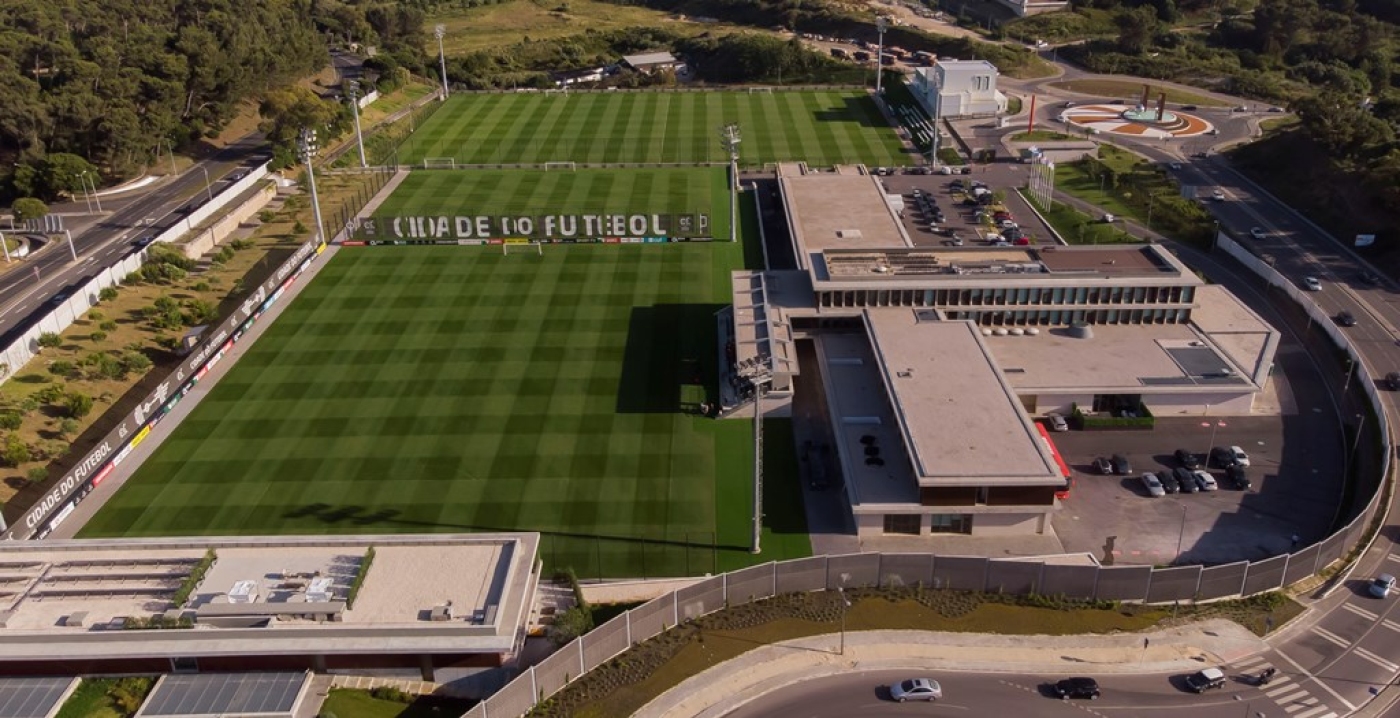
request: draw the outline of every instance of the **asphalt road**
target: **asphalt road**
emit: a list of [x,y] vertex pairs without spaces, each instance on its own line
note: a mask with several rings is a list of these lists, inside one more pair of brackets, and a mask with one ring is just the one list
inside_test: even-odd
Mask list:
[[[0,344],[6,345],[50,310],[50,299],[60,292],[71,292],[101,270],[136,250],[134,242],[144,236],[158,234],[182,219],[181,209],[190,204],[206,202],[208,191],[216,194],[227,185],[228,175],[241,167],[252,167],[268,158],[261,135],[251,135],[195,165],[173,179],[162,182],[152,190],[135,192],[128,198],[102,198],[103,211],[95,216],[80,216],[88,209],[83,201],[52,209],[65,214],[65,222],[72,236],[72,251],[66,240],[50,243],[20,266],[0,276]],[[206,191],[206,171],[210,186]]]

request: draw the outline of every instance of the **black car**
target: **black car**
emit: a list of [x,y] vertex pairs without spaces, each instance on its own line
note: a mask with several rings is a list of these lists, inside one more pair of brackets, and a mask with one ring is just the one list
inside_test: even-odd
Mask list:
[[1181,107],[1181,110],[1186,111],[1195,111],[1199,108],[1195,105],[1185,105]]
[[1232,464],[1225,469],[1225,477],[1229,483],[1237,489],[1242,491],[1250,489],[1252,485],[1247,476],[1245,467],[1236,464]]
[[1229,467],[1235,463],[1234,452],[1227,447],[1218,446],[1212,448],[1209,454],[1209,463],[1224,468]]
[[1172,471],[1165,470],[1161,470],[1155,473],[1159,481],[1162,485],[1165,493],[1170,494],[1180,493],[1181,487],[1174,475]]
[[1400,391],[1400,372],[1391,372],[1386,375],[1384,380],[1385,382],[1386,388],[1392,391]]
[[1174,453],[1175,458],[1184,469],[1193,470],[1202,468],[1201,461],[1197,455],[1184,449],[1177,449]]
[[1055,683],[1052,688],[1054,694],[1063,699],[1078,698],[1082,699],[1097,700],[1100,696],[1100,689],[1095,679],[1086,677],[1075,677],[1061,680]]
[[955,179],[950,182],[949,187],[949,191],[959,191],[963,190],[965,186],[963,180],[959,179]]
[[1108,458],[1102,457],[1097,457],[1093,462],[1093,467],[1096,473],[1103,475],[1109,475],[1114,473],[1114,468],[1113,464]]
[[1176,467],[1172,472],[1174,478],[1180,486],[1181,493],[1186,494],[1194,494],[1200,489],[1191,470],[1181,467]]
[[1364,283],[1370,285],[1377,285],[1380,281],[1377,275],[1368,271],[1359,275],[1359,279]]
[[1110,461],[1114,474],[1126,476],[1132,474],[1132,467],[1128,459],[1124,455],[1118,454],[1113,454]]
[[1336,317],[1336,322],[1343,327],[1354,327],[1357,322],[1355,316],[1348,311],[1341,311]]
[[961,174],[966,175],[970,175],[972,171],[971,165],[970,167],[965,165],[961,167]]

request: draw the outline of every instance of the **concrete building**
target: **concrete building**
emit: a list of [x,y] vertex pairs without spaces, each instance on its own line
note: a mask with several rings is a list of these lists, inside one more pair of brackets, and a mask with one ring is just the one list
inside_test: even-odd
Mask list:
[[998,70],[992,63],[982,60],[957,60],[937,59],[931,67],[916,68],[911,90],[918,100],[935,120],[993,116],[1006,111],[1008,101],[1006,96],[997,89]]
[[797,164],[779,166],[779,185],[798,270],[736,273],[733,366],[749,370],[730,379],[739,400],[759,393],[745,383],[771,387],[762,406],[765,413],[789,411],[801,386],[818,389],[856,525],[860,535],[962,533],[976,536],[1045,533],[1069,473],[1036,417],[1048,412],[1122,415],[1123,411],[1197,415],[1247,415],[1271,372],[1280,334],[1222,288],[1208,284],[1159,245],[1008,247],[915,247],[892,209],[878,178],[852,168],[817,173]]
[[662,70],[679,70],[683,64],[669,52],[661,51],[656,52],[624,56],[623,63],[637,72],[650,73]]
[[561,88],[600,82],[605,78],[607,68],[600,66],[595,67],[574,69],[552,72],[551,77],[556,87]]
[[1018,16],[1023,17],[1061,10],[1068,8],[1070,4],[1067,0],[995,0],[1000,4],[1009,9]]

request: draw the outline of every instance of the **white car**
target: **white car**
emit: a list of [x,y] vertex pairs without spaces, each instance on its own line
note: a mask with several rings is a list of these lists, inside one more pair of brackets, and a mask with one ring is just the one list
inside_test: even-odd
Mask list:
[[1250,229],[1250,236],[1256,240],[1261,240],[1267,238],[1267,232],[1262,228],[1257,226]]
[[1247,453],[1239,446],[1232,446],[1228,449],[1231,458],[1235,464],[1244,467],[1250,467],[1250,459]]
[[1151,497],[1164,497],[1166,494],[1164,486],[1155,474],[1149,472],[1141,474],[1141,481]]
[[1069,427],[1065,418],[1061,415],[1057,413],[1048,413],[1046,417],[1052,431],[1055,432],[1063,432],[1068,431]]
[[1198,487],[1202,491],[1214,491],[1218,490],[1218,485],[1215,479],[1211,474],[1204,470],[1194,470],[1192,475]]
[[1225,201],[1226,197],[1222,189],[1217,189],[1213,191],[1211,196],[1213,200],[1218,202]]
[[942,698],[941,686],[936,680],[924,678],[917,678],[903,681],[896,684],[892,684],[889,688],[892,700],[903,702],[910,700],[934,701]]
[[1304,288],[1310,291],[1320,291],[1322,287],[1321,283],[1316,277],[1308,276],[1303,279]]
[[1377,598],[1386,598],[1396,585],[1396,578],[1388,574],[1380,574],[1370,583],[1369,588],[1371,595]]

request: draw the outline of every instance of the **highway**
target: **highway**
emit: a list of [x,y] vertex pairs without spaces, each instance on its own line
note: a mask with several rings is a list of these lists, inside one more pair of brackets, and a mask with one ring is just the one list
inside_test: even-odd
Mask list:
[[[77,257],[76,262],[65,238],[51,242],[31,258],[0,276],[0,344],[7,345],[20,333],[50,310],[50,299],[61,292],[70,292],[98,272],[136,249],[134,243],[142,237],[157,234],[181,220],[184,207],[191,204],[198,206],[208,199],[208,191],[217,194],[231,174],[240,168],[255,166],[270,157],[259,133],[244,138],[191,167],[173,179],[165,179],[152,189],[133,191],[130,197],[108,197],[101,200],[104,211],[94,217],[64,216],[65,224],[70,230]],[[87,210],[80,197],[78,202],[51,210],[73,216]],[[206,192],[206,170],[211,185]]]

